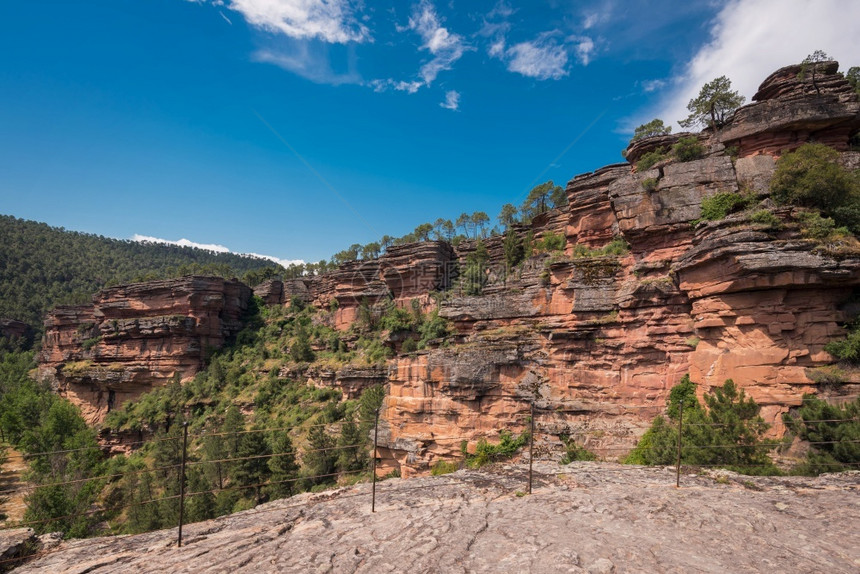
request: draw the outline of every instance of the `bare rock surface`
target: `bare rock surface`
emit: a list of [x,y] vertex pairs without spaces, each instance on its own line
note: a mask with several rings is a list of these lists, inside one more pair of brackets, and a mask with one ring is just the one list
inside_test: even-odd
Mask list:
[[549,572],[720,572],[856,572],[860,567],[860,472],[809,478],[752,478],[720,470],[704,475],[682,474],[680,490],[674,487],[674,469],[624,466],[610,463],[574,463],[568,466],[536,462],[534,494],[525,496],[526,468],[522,465],[501,465],[486,471],[461,471],[447,476],[392,480],[378,484],[376,513],[370,513],[370,485],[365,484],[320,494],[305,494],[216,520],[186,526],[182,548],[176,548],[176,529],[139,535],[70,541],[14,571],[20,573],[257,572]]

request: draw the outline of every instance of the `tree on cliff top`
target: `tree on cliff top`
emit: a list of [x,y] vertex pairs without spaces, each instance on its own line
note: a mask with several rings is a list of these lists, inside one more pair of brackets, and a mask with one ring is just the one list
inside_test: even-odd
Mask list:
[[656,118],[651,121],[635,128],[633,138],[631,139],[631,143],[644,138],[660,135],[665,135],[670,134],[673,126],[665,126],[662,120],[658,118]]
[[685,119],[678,122],[683,128],[691,128],[701,125],[716,129],[723,125],[726,119],[730,115],[745,102],[745,98],[736,91],[731,91],[731,81],[725,76],[721,76],[704,85],[696,98],[690,100],[687,106],[690,115]]
[[528,223],[535,217],[555,207],[561,207],[567,204],[567,198],[563,187],[557,186],[551,180],[536,186],[531,190],[520,208],[521,218],[524,223]]

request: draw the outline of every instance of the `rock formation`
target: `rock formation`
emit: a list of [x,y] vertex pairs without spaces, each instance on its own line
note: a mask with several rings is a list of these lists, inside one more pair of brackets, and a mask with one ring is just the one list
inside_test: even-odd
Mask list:
[[206,354],[221,347],[228,338],[238,332],[251,295],[250,288],[237,281],[226,281],[220,278],[191,276],[178,279],[120,286],[104,289],[94,296],[92,305],[59,307],[49,314],[45,322],[45,333],[39,358],[39,376],[51,380],[59,392],[80,406],[87,421],[93,423],[101,421],[108,411],[154,387],[163,385],[176,376],[182,381],[189,379],[201,368]]
[[[844,150],[860,124],[860,101],[831,63],[817,64],[815,81],[798,78],[799,67],[782,68],[764,81],[753,103],[738,110],[722,130],[695,135],[706,150],[702,158],[682,163],[669,157],[644,171],[632,166],[645,153],[669,147],[686,133],[634,141],[625,154],[628,161],[574,177],[567,185],[568,207],[538,216],[530,227],[514,227],[523,241],[553,232],[565,236],[565,252],[536,253],[512,271],[505,266],[502,237],[487,238],[487,284],[481,295],[466,296],[456,274],[477,243],[432,241],[390,247],[378,259],[350,262],[322,276],[267,282],[254,291],[269,304],[287,304],[296,299],[333,312],[333,324],[344,331],[356,320],[360,306],[385,301],[437,310],[454,329],[448,345],[396,356],[383,368],[308,371],[305,375],[318,385],[341,387],[350,398],[372,383],[387,381],[389,390],[381,416],[381,472],[426,473],[437,460],[458,457],[462,440],[471,449],[479,438],[496,439],[499,430],[523,431],[532,402],[540,435],[564,435],[608,458],[616,458],[631,448],[655,415],[663,411],[668,391],[688,372],[703,392],[731,378],[760,404],[775,436],[784,433],[780,415],[800,403],[803,392],[845,397],[856,393],[860,379],[850,373],[841,387],[816,382],[815,369],[832,362],[823,345],[840,335],[853,310],[844,307],[860,282],[860,249],[834,250],[801,235],[791,209],[775,209],[766,196],[776,157],[812,138],[842,151],[845,165],[860,166],[860,153]],[[235,282],[194,278],[105,290],[91,306],[59,308],[48,319],[40,370],[54,377],[63,393],[82,404],[90,421],[102,417],[116,392],[116,404],[176,374],[185,379],[198,369],[207,347],[218,347],[236,328],[250,290]],[[753,191],[781,225],[756,223],[743,213],[719,221],[697,223],[703,200],[720,192]]]
[[743,477],[724,471],[682,477],[682,489],[675,489],[672,469],[623,466],[607,463],[574,463],[568,466],[537,462],[533,495],[523,496],[526,472],[521,464],[412,480],[392,480],[377,484],[376,513],[370,513],[370,485],[364,484],[317,494],[306,493],[209,521],[184,525],[182,548],[176,546],[176,528],[134,535],[63,541],[53,549],[48,545],[30,561],[21,564],[15,573],[92,574],[162,573],[401,572],[415,573],[460,572],[610,573],[615,572],[856,572],[860,562],[860,534],[856,526],[857,477],[847,473],[817,477]]

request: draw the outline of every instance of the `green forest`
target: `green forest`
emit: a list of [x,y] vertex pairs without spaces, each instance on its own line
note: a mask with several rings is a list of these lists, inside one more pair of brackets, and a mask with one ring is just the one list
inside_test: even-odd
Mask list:
[[283,269],[268,260],[226,253],[216,253],[201,249],[114,239],[52,227],[47,224],[0,215],[0,317],[24,321],[39,331],[45,312],[59,304],[87,303],[95,292],[107,286],[137,281],[168,278],[191,274],[206,274],[240,278],[252,271],[271,268],[280,273]]

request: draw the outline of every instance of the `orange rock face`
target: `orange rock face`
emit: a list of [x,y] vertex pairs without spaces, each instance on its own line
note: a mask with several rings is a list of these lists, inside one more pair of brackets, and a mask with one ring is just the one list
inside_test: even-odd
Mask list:
[[225,340],[242,328],[241,320],[252,294],[248,287],[238,282],[209,277],[186,277],[180,279],[119,286],[106,289],[95,295],[91,306],[59,307],[48,315],[39,360],[40,376],[51,380],[60,394],[79,405],[86,420],[91,424],[100,422],[108,411],[175,377],[185,381],[198,372],[207,353],[222,346]]

